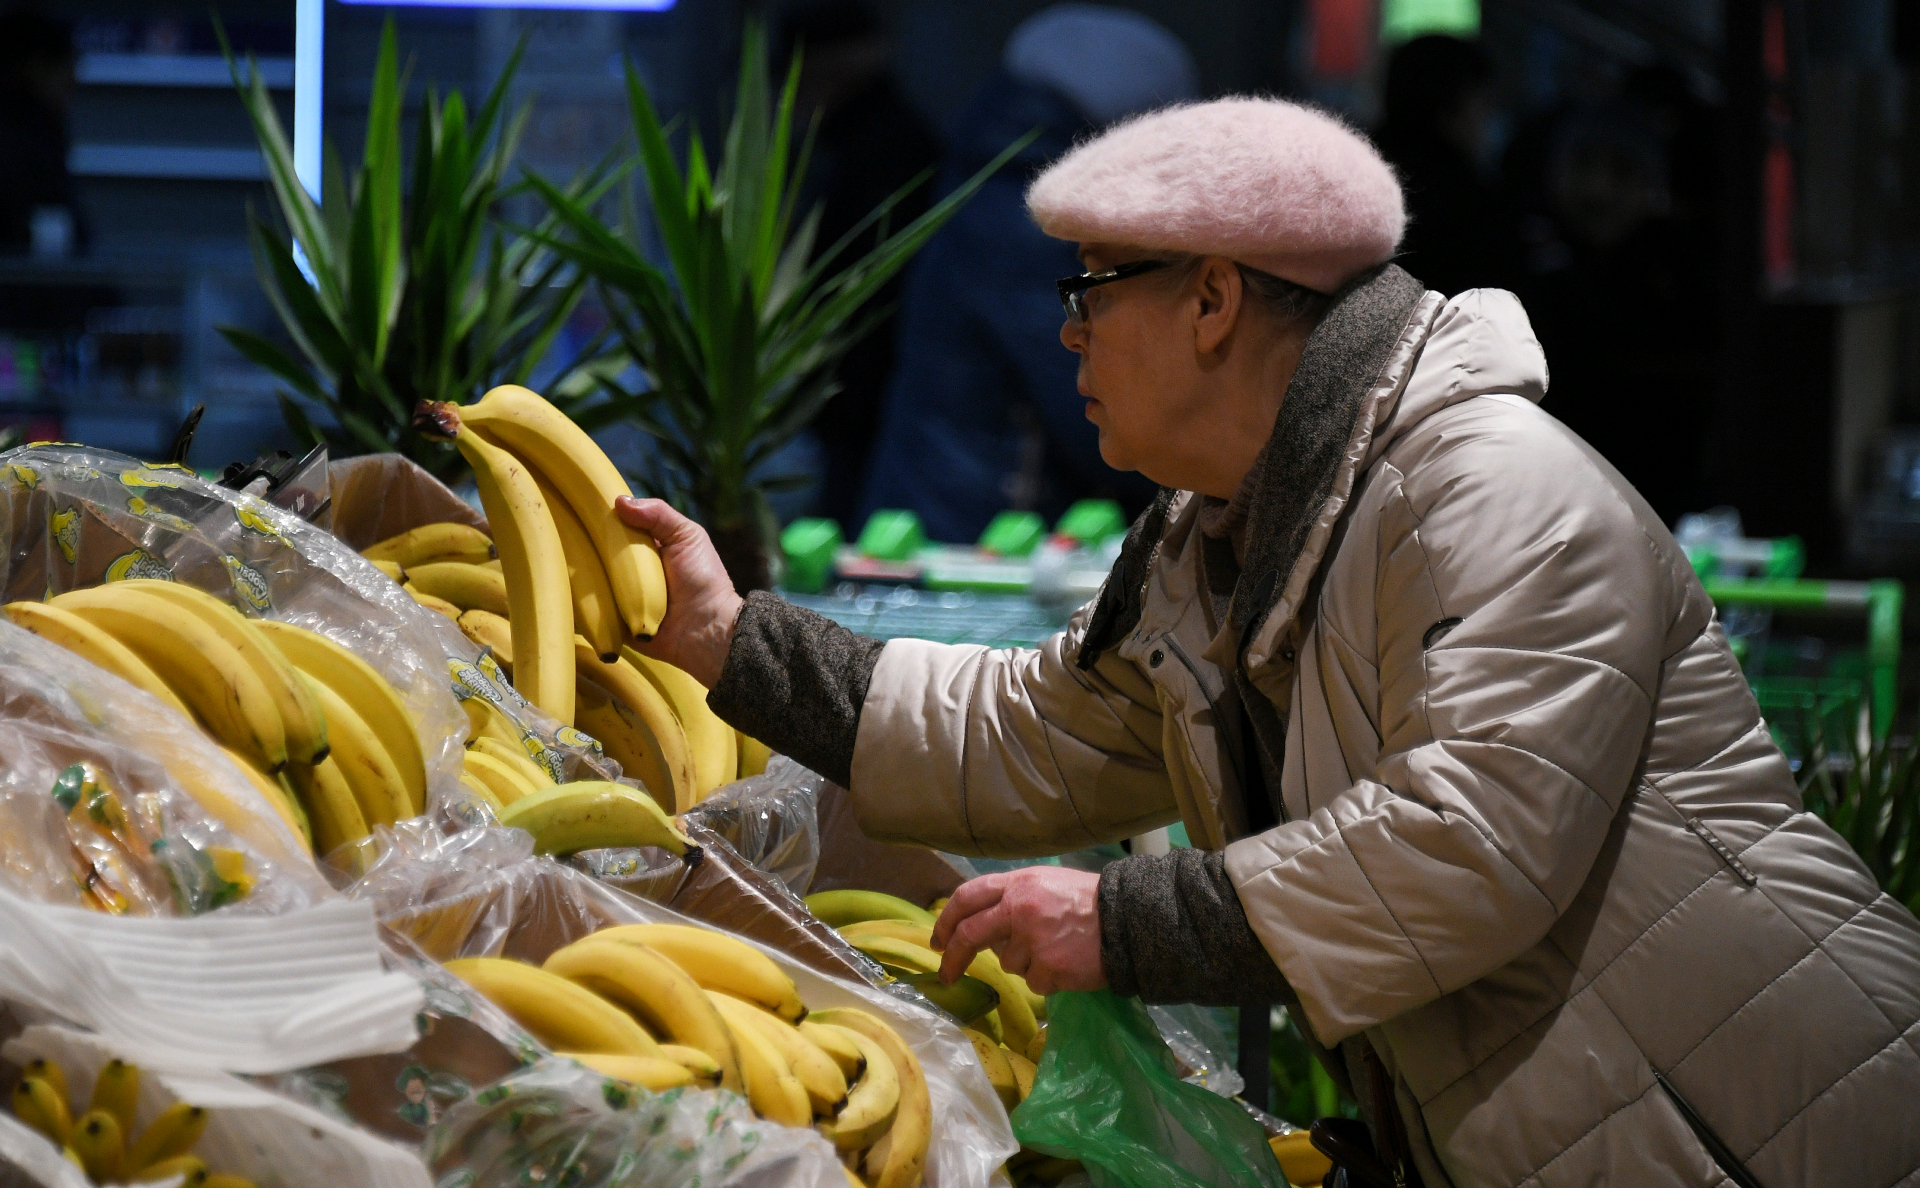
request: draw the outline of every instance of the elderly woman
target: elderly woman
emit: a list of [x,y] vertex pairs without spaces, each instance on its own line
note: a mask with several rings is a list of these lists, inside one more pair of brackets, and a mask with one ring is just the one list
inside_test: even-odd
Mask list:
[[1031,652],[863,639],[764,593],[737,598],[701,529],[656,502],[623,501],[619,513],[662,543],[673,605],[652,650],[703,679],[720,716],[848,786],[864,831],[877,838],[992,856],[1046,855],[1183,821],[1196,849],[1119,860],[1097,875],[1043,866],[966,883],[938,921],[950,975],[986,945],[1040,990],[1103,988],[1160,1002],[1287,1005],[1361,1104],[1387,1181],[1431,1185],[1920,1185],[1920,922],[1884,895],[1844,842],[1807,814],[1688,561],[1638,495],[1596,454],[1540,408],[1548,371],[1523,309],[1509,293],[1480,289],[1446,300],[1388,262],[1405,225],[1400,189],[1370,145],[1324,114],[1275,100],[1231,99],[1144,115],[1076,148],[1032,183],[1028,206],[1047,233],[1079,242],[1086,274],[1061,281],[1063,329],[1106,460],[1161,484],[1101,593],[1064,632]]

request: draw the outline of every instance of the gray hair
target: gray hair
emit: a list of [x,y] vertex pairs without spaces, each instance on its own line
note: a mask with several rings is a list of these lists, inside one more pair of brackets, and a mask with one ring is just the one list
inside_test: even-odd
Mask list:
[[[1245,289],[1252,295],[1255,304],[1282,327],[1304,322],[1309,326],[1317,324],[1334,302],[1331,296],[1235,261]],[[1171,282],[1184,283],[1196,275],[1206,257],[1197,255],[1158,253],[1159,257],[1168,259],[1172,266],[1166,273]]]

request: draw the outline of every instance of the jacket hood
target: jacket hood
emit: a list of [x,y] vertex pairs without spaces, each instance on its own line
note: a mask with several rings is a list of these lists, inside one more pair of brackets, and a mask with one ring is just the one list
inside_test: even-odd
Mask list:
[[1499,289],[1476,289],[1463,292],[1441,305],[1425,330],[1425,339],[1393,407],[1387,411],[1373,437],[1363,466],[1370,463],[1404,434],[1426,418],[1467,399],[1495,393],[1512,394],[1537,405],[1545,396],[1549,380],[1546,358],[1524,309],[1515,294]]

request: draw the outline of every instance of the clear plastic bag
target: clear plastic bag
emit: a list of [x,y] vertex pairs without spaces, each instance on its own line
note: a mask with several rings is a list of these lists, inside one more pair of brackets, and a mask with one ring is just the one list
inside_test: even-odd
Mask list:
[[0,782],[0,881],[20,895],[38,901],[136,915],[191,915],[219,908],[251,913],[272,913],[311,903],[332,893],[299,838],[213,741],[151,695],[0,618]]
[[828,780],[791,759],[776,755],[761,775],[749,777],[716,790],[686,815],[727,839],[734,851],[756,868],[780,879],[794,894],[804,896],[810,888],[820,855],[819,798]]
[[831,1146],[816,1134],[763,1122],[753,1116],[744,1099],[730,1093],[677,1089],[655,1095],[606,1079],[569,1060],[553,1058],[503,1078],[449,1109],[427,1138],[426,1157],[437,1185],[467,1188],[516,1188],[533,1183],[583,1188],[844,1188],[845,1180]]
[[1245,1089],[1245,1081],[1233,1063],[1236,1035],[1231,1014],[1222,1008],[1181,1004],[1177,1005],[1148,1005],[1147,1010],[1162,1038],[1179,1061],[1179,1071],[1183,1081],[1201,1086],[1222,1097],[1233,1097]]

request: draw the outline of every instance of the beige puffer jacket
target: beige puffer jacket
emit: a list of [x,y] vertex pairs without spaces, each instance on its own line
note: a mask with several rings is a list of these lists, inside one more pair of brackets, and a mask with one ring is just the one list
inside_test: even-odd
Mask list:
[[[1688,562],[1653,513],[1604,461],[1539,408],[1546,365],[1521,306],[1503,291],[1420,297],[1364,407],[1337,479],[1273,608],[1243,652],[1249,678],[1286,717],[1283,824],[1245,837],[1239,780],[1216,713],[1236,651],[1201,587],[1197,498],[1175,502],[1151,564],[1138,624],[1086,671],[1073,664],[1089,612],[1039,650],[1003,652],[893,640],[882,651],[862,708],[851,777],[860,822],[869,835],[971,853],[1035,856],[1135,834],[1180,818],[1197,845],[1226,849],[1227,870],[1255,931],[1296,992],[1312,1032],[1326,1046],[1363,1036],[1384,1064],[1427,1185],[1920,1186],[1920,923],[1882,893],[1840,838],[1806,813]],[[1718,1167],[1705,1146],[1716,1137],[1751,1179]]]

